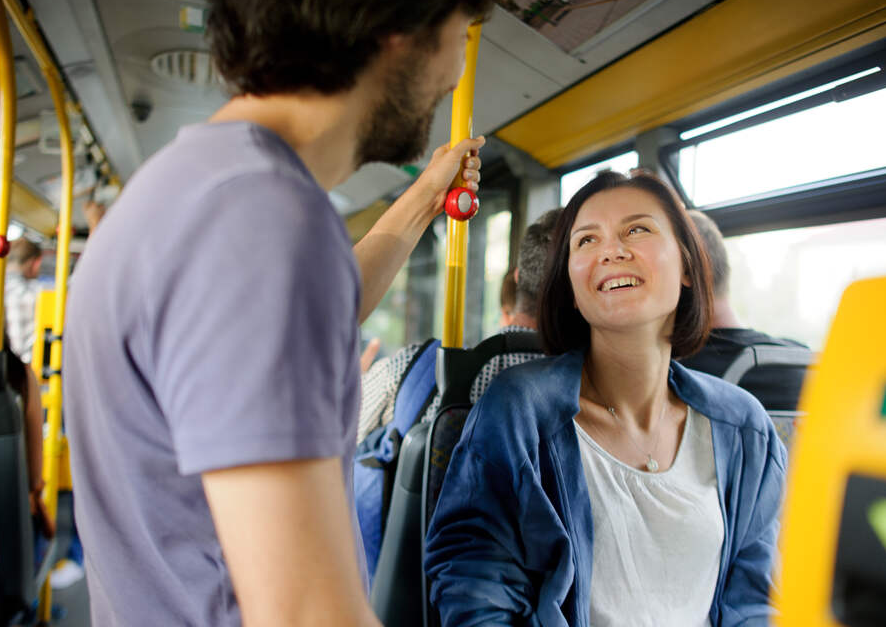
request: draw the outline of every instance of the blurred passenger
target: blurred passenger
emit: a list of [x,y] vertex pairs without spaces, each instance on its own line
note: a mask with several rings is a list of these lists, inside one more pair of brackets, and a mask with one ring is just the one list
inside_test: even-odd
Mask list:
[[23,415],[29,485],[29,505],[36,529],[47,538],[52,538],[55,534],[55,526],[48,514],[41,496],[45,483],[43,479],[43,412],[41,404],[39,385],[33,372],[10,347],[8,334],[4,341],[3,352],[6,359],[7,377],[10,388],[20,397]]
[[40,290],[37,280],[42,258],[42,251],[39,245],[24,237],[21,237],[10,242],[5,283],[6,324],[12,351],[26,363],[30,363],[35,337],[35,309],[37,297]]
[[379,338],[371,338],[368,342],[360,357],[360,366],[361,374],[366,373],[372,365],[381,347],[381,342]]
[[[438,149],[426,170],[352,251],[342,220],[327,193],[367,162],[406,163],[423,154],[437,105],[456,85],[463,69],[467,27],[491,8],[492,0],[325,0],[212,0],[205,26],[216,68],[235,95],[206,123],[186,127],[134,174],[89,243],[79,263],[76,288],[71,291],[64,353],[65,399],[78,525],[86,552],[92,623],[99,625],[378,625],[367,601],[350,482],[359,404],[359,322],[371,312],[435,214],[465,155],[480,148],[482,137]],[[466,158],[467,186],[477,188],[479,159]]]
[[[547,212],[527,228],[520,245],[517,267],[508,275],[514,275],[516,282],[514,308],[513,312],[499,332],[535,331],[537,325],[536,318],[539,291],[545,262],[553,233],[553,228],[561,209],[555,209]],[[401,349],[392,355],[376,362],[362,378],[362,394],[358,435],[358,443],[379,426],[388,424],[394,417],[394,403],[400,384],[413,357],[421,347],[422,343],[414,343]],[[503,369],[538,357],[538,353],[514,353],[495,357],[486,364],[479,378],[486,383]],[[437,393],[422,415],[422,421],[428,421],[435,416],[441,400],[441,394]],[[476,402],[482,392],[478,388],[472,392],[471,401]]]
[[663,626],[764,624],[771,612],[768,604],[786,452],[765,412],[750,394],[719,379],[684,368],[672,359],[689,355],[704,343],[711,320],[710,270],[697,234],[672,190],[653,175],[604,172],[577,192],[560,217],[541,294],[539,333],[550,357],[517,366],[501,374],[471,411],[451,461],[429,529],[425,565],[431,580],[431,601],[442,613],[443,625],[484,624]]
[[105,215],[107,210],[106,205],[89,199],[83,206],[83,213],[88,225],[89,235],[91,235]]
[[509,270],[503,278],[500,290],[500,305],[501,313],[499,327],[506,327],[512,324],[513,317],[516,303],[516,293],[517,285],[515,275],[516,271],[516,267]]
[[[709,338],[700,351],[681,360],[683,366],[721,377],[745,347],[759,344],[802,348],[808,350],[808,346],[792,340],[777,338],[741,325],[730,304],[729,293],[730,266],[722,235],[714,221],[698,210],[689,210],[689,214],[702,238],[711,262],[713,278],[713,307],[712,328]],[[806,369],[803,367],[759,366],[748,371],[738,384],[752,394],[769,410],[796,410]]]

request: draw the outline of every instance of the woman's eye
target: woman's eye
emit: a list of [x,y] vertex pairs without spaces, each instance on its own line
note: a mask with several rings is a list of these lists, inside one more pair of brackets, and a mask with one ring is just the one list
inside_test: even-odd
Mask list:
[[640,225],[635,225],[629,228],[628,233],[630,234],[634,234],[644,232],[649,232],[649,229],[644,226]]
[[585,235],[580,238],[577,244],[578,247],[580,247],[587,243],[589,243],[593,241],[593,237],[590,235]]

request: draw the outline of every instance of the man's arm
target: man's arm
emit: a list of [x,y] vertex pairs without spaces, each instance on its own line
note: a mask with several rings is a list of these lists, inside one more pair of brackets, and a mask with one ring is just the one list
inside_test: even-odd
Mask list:
[[366,320],[381,300],[394,278],[417,244],[421,236],[435,216],[441,212],[445,196],[452,181],[458,173],[463,157],[470,152],[471,156],[466,159],[466,186],[474,192],[478,191],[480,159],[475,154],[485,143],[485,138],[479,137],[464,140],[451,149],[446,144],[435,151],[428,166],[416,182],[403,193],[354,247],[354,253],[361,271],[363,288],[359,317],[360,324]]
[[27,404],[24,408],[25,429],[27,450],[29,478],[29,489],[33,492],[43,488],[43,414],[39,385],[31,368],[26,363],[25,367],[27,391]]
[[367,602],[359,573],[339,458],[325,458],[245,466],[203,473],[203,484],[235,589],[245,627],[254,627],[267,625],[380,627]]

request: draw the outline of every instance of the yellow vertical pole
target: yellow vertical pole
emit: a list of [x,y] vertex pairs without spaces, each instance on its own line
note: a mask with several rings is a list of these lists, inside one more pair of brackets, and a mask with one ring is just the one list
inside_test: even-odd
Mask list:
[[[456,220],[447,215],[447,236],[445,294],[442,346],[449,348],[460,348],[463,343],[468,227],[468,220]],[[477,60],[482,25],[478,23],[469,26],[465,70],[453,95],[451,135],[450,146],[454,147],[457,143],[471,136],[474,90]],[[464,182],[459,174],[452,187],[464,186]]]
[[[8,22],[5,11],[0,11],[0,62],[0,104],[2,108],[0,124],[0,144],[2,144],[2,162],[0,166],[0,233],[5,239],[8,229],[15,146],[16,102],[16,91],[13,59]],[[5,306],[4,308],[6,254],[0,257],[0,329],[4,328]],[[0,333],[0,349],[2,349],[4,339]]]
[[[56,521],[59,478],[59,464],[61,456],[62,388],[61,374],[62,356],[62,336],[64,325],[68,270],[70,254],[71,224],[74,164],[72,139],[65,104],[63,87],[58,77],[46,74],[59,120],[62,150],[62,191],[57,242],[55,306],[52,330],[53,338],[50,350],[50,369],[47,420],[49,426],[48,447],[48,477],[44,494],[44,498],[50,518]],[[48,622],[51,617],[51,588],[48,579],[40,590],[40,620]]]
[[[47,395],[48,451],[44,449],[44,457],[48,456],[46,484],[43,496],[50,519],[56,520],[59,474],[59,463],[62,452],[60,437],[62,416],[62,392],[61,373],[62,351],[61,339],[64,325],[70,247],[74,165],[73,146],[62,80],[47,50],[30,17],[25,15],[17,0],[3,0],[4,4],[41,67],[52,97],[59,123],[62,160],[62,188],[57,241],[55,308],[52,331],[54,337],[50,350],[50,364],[49,391]],[[41,587],[38,610],[38,621],[48,624],[51,618],[51,587],[48,580]]]

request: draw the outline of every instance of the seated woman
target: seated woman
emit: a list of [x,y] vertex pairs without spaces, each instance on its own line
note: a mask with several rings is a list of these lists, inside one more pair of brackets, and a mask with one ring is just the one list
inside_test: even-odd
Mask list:
[[505,371],[472,410],[449,467],[427,538],[426,568],[431,581],[431,599],[446,626],[499,625],[690,626],[768,624],[768,599],[787,453],[764,410],[749,393],[713,377],[687,369],[672,360],[689,355],[704,343],[711,320],[710,269],[693,225],[670,188],[651,174],[622,175],[605,171],[579,191],[564,210],[556,230],[541,300],[539,329],[549,357]]

